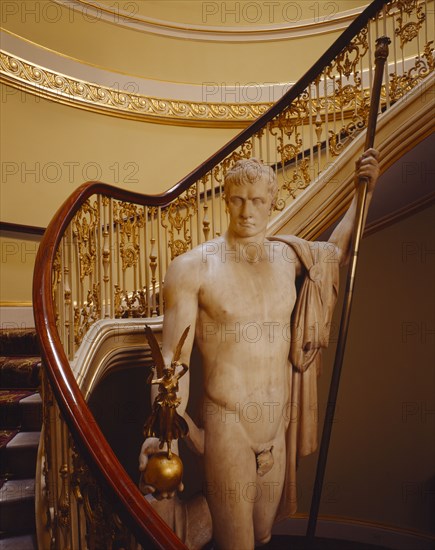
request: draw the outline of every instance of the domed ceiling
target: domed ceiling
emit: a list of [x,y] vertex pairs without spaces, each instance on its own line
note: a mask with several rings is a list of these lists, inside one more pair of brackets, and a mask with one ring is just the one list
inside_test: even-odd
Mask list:
[[[199,115],[203,104],[242,104],[255,106],[233,116],[248,121],[259,115],[309,68],[367,4],[361,0],[315,1],[260,1],[218,2],[214,1],[82,0],[13,0],[3,4],[2,50],[10,56],[2,59],[2,70],[11,80],[18,79],[21,87],[37,83],[44,90],[48,81],[58,82],[62,102],[67,102],[73,88],[79,102],[87,95],[88,103],[99,96],[109,97],[114,91],[133,95],[138,107],[153,112],[156,108],[145,103],[172,100],[176,102],[166,114],[189,108],[182,102],[194,102]],[[89,82],[103,88],[87,92]],[[71,81],[60,83],[65,77]],[[50,98],[53,88],[46,93]]]

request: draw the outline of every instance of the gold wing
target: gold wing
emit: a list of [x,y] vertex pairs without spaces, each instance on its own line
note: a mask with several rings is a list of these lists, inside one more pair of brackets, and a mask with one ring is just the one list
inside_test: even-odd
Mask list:
[[158,378],[160,378],[163,374],[164,361],[161,352],[160,347],[155,337],[151,328],[147,325],[145,325],[145,332],[148,343],[150,347],[152,357],[155,364]]
[[180,339],[175,350],[173,358],[173,362],[177,362],[179,359],[181,355],[182,348],[186,339],[190,329],[190,325],[186,327],[186,328],[182,334]]

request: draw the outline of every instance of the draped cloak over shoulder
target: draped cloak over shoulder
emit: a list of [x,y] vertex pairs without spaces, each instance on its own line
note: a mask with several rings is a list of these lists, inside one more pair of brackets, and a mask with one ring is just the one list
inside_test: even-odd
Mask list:
[[291,340],[289,356],[290,370],[289,380],[290,386],[290,420],[286,435],[286,470],[285,481],[276,521],[282,520],[297,511],[296,473],[297,461],[299,457],[305,456],[315,451],[318,443],[318,421],[317,380],[321,367],[321,356],[320,349],[328,346],[332,315],[338,294],[339,276],[339,264],[337,250],[334,244],[326,242],[311,242],[289,235],[277,235],[267,239],[286,243],[291,247],[299,259],[304,269],[302,281],[291,318]]

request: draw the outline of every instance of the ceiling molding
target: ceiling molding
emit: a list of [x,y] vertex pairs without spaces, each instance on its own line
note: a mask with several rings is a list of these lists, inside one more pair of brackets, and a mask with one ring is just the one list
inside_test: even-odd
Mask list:
[[[273,104],[286,90],[282,84],[260,90],[257,85],[240,87],[239,94],[251,97],[253,93],[273,97],[273,101],[261,102],[246,102],[198,101],[187,99],[172,99],[129,91],[135,80],[116,81],[118,75],[107,71],[103,72],[95,70],[95,79],[88,81],[50,69],[0,49],[0,82],[19,90],[61,104],[101,114],[137,121],[193,127],[234,128],[244,128],[268,110]],[[233,97],[237,86],[221,87],[215,83],[203,83],[202,96],[208,99],[222,98],[222,95],[227,94]],[[110,74],[115,79],[116,87],[94,82],[99,79],[105,82],[110,81]],[[367,87],[369,83],[368,70],[361,74],[363,86]],[[80,64],[76,64],[71,67],[77,69]],[[139,89],[139,83],[133,89]],[[412,61],[405,60],[406,65]]]
[[64,104],[94,112],[132,120],[187,126],[239,127],[247,125],[271,107],[272,103],[221,103],[201,102],[165,99],[143,95],[79,80],[26,61],[7,52],[0,52],[0,82],[31,94],[51,100],[57,103]]
[[202,81],[198,84],[145,78],[141,76],[111,70],[104,67],[94,65],[87,62],[50,49],[28,40],[9,31],[0,30],[1,50],[29,64],[44,68],[60,75],[108,88],[112,88],[120,92],[129,92],[150,97],[200,103],[274,103],[286,92],[290,89],[293,83],[287,82],[251,82],[223,83]]
[[[301,21],[297,12],[284,23],[264,25],[257,25],[251,20],[249,25],[232,27],[228,26],[217,26],[190,24],[156,19],[139,15],[136,11],[134,2],[125,3],[123,7],[131,9],[121,9],[120,3],[114,3],[113,7],[109,6],[98,0],[52,0],[68,10],[72,10],[88,21],[98,22],[102,21],[133,30],[157,35],[198,41],[221,42],[259,42],[285,40],[339,31],[345,29],[357,15],[361,13],[367,5],[321,17]],[[293,7],[297,9],[297,3],[290,3]]]

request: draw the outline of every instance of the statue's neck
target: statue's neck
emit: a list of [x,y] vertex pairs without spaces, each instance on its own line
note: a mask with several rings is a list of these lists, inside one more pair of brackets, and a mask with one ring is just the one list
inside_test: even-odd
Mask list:
[[260,258],[266,258],[267,256],[265,246],[266,239],[264,231],[256,235],[247,237],[242,237],[235,235],[228,231],[225,235],[225,244],[228,250],[234,250],[239,252],[238,257],[250,263],[257,263]]

